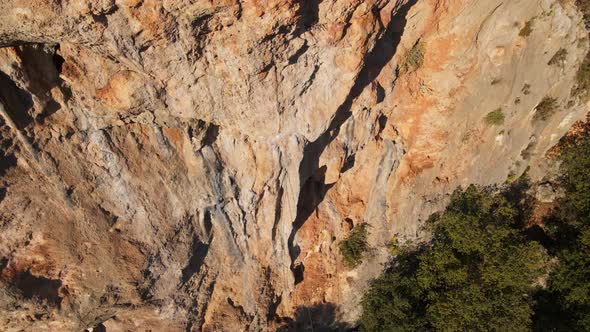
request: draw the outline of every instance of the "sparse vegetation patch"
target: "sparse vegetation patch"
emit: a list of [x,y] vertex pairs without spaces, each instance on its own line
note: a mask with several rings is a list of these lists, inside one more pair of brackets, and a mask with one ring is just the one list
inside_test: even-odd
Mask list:
[[424,48],[422,43],[418,42],[408,51],[405,57],[401,66],[403,72],[411,72],[416,70],[422,66],[424,59]]
[[339,246],[344,262],[348,267],[353,268],[359,265],[364,257],[369,248],[367,240],[368,233],[367,224],[361,224],[354,227],[350,232],[349,236],[345,240],[341,241]]
[[581,98],[584,102],[590,98],[590,51],[586,56],[579,68],[576,75],[576,85],[572,92],[572,95]]
[[528,37],[532,32],[532,27],[534,20],[534,18],[525,23],[524,27],[520,30],[519,35],[519,36],[524,37]]
[[529,95],[531,91],[530,92],[531,86],[531,85],[527,83],[526,82],[521,90],[521,92],[525,95]]
[[545,121],[549,119],[555,112],[558,106],[556,99],[551,97],[546,96],[542,100],[537,107],[533,119],[535,121]]
[[501,107],[487,114],[484,120],[489,125],[500,125],[504,123],[505,117],[504,113]]
[[550,60],[548,63],[548,65],[558,65],[562,64],[565,60],[567,56],[568,53],[566,49],[562,48],[556,52],[556,53]]

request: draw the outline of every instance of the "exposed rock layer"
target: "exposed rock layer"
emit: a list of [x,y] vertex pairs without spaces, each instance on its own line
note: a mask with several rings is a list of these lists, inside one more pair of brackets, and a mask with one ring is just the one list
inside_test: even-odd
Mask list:
[[[100,325],[112,330],[142,327],[154,330],[264,330],[276,328],[282,319],[317,310],[323,320],[355,321],[359,296],[367,281],[381,271],[390,237],[419,238],[422,220],[445,204],[447,195],[459,185],[500,183],[529,169],[533,178],[542,176],[543,155],[588,109],[571,95],[576,71],[588,48],[583,23],[572,2],[541,0],[500,1],[394,0],[255,1],[119,0],[86,1],[3,0],[0,9],[0,99],[5,110],[1,129],[0,252],[0,324],[10,330],[79,330]],[[343,266],[336,247],[352,225],[368,222],[373,255],[355,270]],[[535,108],[546,95],[558,99],[559,107],[546,121],[535,120]],[[405,66],[408,53],[418,44],[424,54],[419,69]],[[503,125],[490,125],[483,118],[499,107],[506,116]],[[548,64],[561,48],[568,52],[558,63]],[[519,33],[529,20],[533,28],[528,36]]]

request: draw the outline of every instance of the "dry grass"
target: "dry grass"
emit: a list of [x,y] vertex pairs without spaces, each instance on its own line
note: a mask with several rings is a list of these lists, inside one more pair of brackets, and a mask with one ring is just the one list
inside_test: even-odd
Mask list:
[[524,37],[528,37],[532,32],[532,27],[534,20],[534,18],[525,23],[524,27],[520,30],[519,35],[519,36]]
[[423,63],[424,59],[424,47],[422,43],[418,42],[408,51],[401,65],[402,72],[406,73],[414,71],[421,67]]

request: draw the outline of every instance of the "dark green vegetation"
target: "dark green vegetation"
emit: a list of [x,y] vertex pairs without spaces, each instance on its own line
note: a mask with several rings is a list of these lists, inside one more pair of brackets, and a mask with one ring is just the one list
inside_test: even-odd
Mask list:
[[[572,95],[580,98],[584,101],[587,101],[590,97],[590,52],[588,52],[577,73],[576,78],[576,87],[572,90]],[[587,30],[590,30],[590,0],[576,0],[576,5],[583,16],[585,25]]]
[[555,112],[558,106],[557,104],[557,100],[554,98],[546,96],[541,101],[536,107],[536,111],[533,117],[533,121],[545,121],[549,119]]
[[426,225],[433,238],[429,243],[401,249],[384,274],[373,281],[362,302],[361,328],[366,331],[426,331],[433,330],[458,331],[590,331],[590,123],[583,126],[582,134],[564,139],[557,149],[556,157],[561,163],[561,185],[565,193],[540,226],[529,226],[533,199],[525,194],[528,187],[526,177],[518,179],[501,191],[472,186],[454,193],[449,205],[443,213],[433,215]]
[[[564,193],[544,217],[541,224],[532,226],[531,213],[534,200],[526,195],[527,181],[514,175],[507,187],[500,191],[472,186],[455,192],[448,207],[443,213],[433,215],[426,225],[433,240],[424,244],[396,248],[392,261],[382,276],[374,280],[362,300],[361,330],[370,331],[590,331],[590,120],[561,141],[554,156],[561,164],[559,184]],[[578,70],[572,95],[582,101],[590,100],[590,51]],[[545,121],[557,111],[558,103],[555,98],[545,97],[537,106],[533,121]],[[576,4],[583,15],[586,27],[590,30],[590,0],[576,0]],[[549,62],[550,65],[560,64],[568,54],[560,49]],[[532,33],[533,20],[529,20],[519,32],[525,38]],[[486,116],[486,123],[494,124],[499,116],[493,112]],[[525,84],[522,89],[524,95],[531,94],[531,85]]]
[[500,125],[504,123],[505,117],[502,108],[499,108],[487,114],[484,120],[489,125]]
[[557,208],[545,221],[547,232],[553,240],[549,250],[560,261],[551,274],[549,287],[538,295],[539,300],[537,320],[538,331],[590,331],[590,124],[587,123],[584,129],[585,134],[569,138],[563,141],[559,157],[562,161],[561,169],[562,173],[561,181],[566,194],[558,203]]
[[348,267],[353,268],[357,266],[361,263],[363,258],[365,254],[369,248],[367,240],[368,232],[366,224],[361,224],[354,227],[350,232],[349,236],[339,244],[339,247],[345,263]]
[[464,191],[455,192],[445,213],[430,218],[428,225],[433,237],[430,244],[414,249],[404,249],[390,268],[383,276],[375,280],[363,300],[362,327],[368,331],[413,331],[420,330],[483,331],[487,330],[510,331],[523,329],[530,325],[533,309],[532,294],[536,280],[543,275],[546,263],[543,251],[539,244],[527,241],[520,229],[524,218],[523,209],[506,198],[509,193],[497,194],[471,186]]
[[577,85],[572,92],[572,95],[582,98],[585,102],[590,96],[590,51],[586,56],[577,72],[576,77],[576,81]]

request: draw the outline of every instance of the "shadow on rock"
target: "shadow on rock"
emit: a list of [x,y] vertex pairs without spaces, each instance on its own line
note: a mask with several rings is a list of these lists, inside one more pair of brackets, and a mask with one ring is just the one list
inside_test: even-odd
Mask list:
[[316,332],[339,331],[356,331],[357,329],[345,323],[337,321],[336,314],[336,305],[329,303],[324,304],[317,304],[309,306],[302,306],[297,308],[296,310],[294,319],[288,319],[277,331],[289,332],[310,331]]

